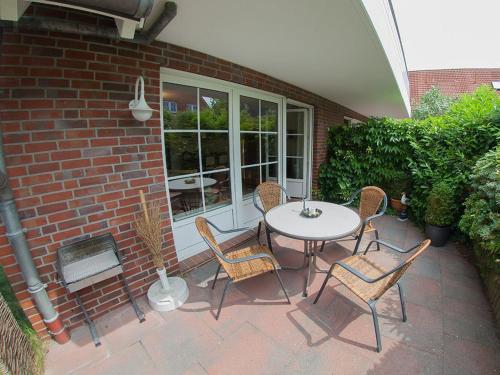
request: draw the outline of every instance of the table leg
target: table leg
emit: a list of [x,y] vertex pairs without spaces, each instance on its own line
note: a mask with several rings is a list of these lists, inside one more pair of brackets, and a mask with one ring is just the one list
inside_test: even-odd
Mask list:
[[308,257],[307,241],[304,241],[304,257],[302,265],[298,267],[281,266],[281,269],[284,270],[291,270],[295,271],[300,270],[306,267],[308,263],[309,255]]
[[310,280],[311,274],[311,268],[314,267],[314,258],[311,262],[311,256],[314,257],[315,253],[312,247],[313,245],[313,241],[304,241],[305,243],[305,248],[307,248],[308,258],[308,271],[306,280],[304,288],[303,295],[305,297],[307,297],[308,293],[308,288]]

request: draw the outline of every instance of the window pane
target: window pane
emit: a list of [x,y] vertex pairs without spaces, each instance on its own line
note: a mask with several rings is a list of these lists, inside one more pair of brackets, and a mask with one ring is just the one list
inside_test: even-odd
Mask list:
[[245,131],[259,131],[259,122],[258,118],[259,114],[259,101],[258,99],[242,96],[240,98],[240,130]]
[[274,134],[261,134],[261,141],[262,163],[266,162],[277,161],[278,151],[278,136]]
[[231,196],[230,173],[228,170],[223,172],[219,172],[204,175],[204,179],[206,187],[204,188],[205,198],[205,206],[207,210],[213,209],[231,204]]
[[265,101],[261,100],[261,131],[271,131],[278,132],[278,105],[279,104]]
[[304,134],[304,113],[302,112],[287,112],[287,134]]
[[303,158],[287,158],[287,178],[296,179],[302,179],[303,177],[303,165],[304,161]]
[[243,197],[245,198],[252,195],[255,189],[260,183],[260,166],[255,166],[257,167],[244,168],[243,167],[241,171],[242,175],[242,189]]
[[[168,181],[170,199],[174,222],[181,219],[199,214],[203,211],[203,206],[201,194],[201,181],[200,177],[185,177]],[[206,184],[205,179],[204,182]]]
[[228,133],[201,133],[202,165],[203,171],[207,171],[211,170],[229,168],[229,140]]
[[228,119],[228,95],[229,94],[217,91],[204,89],[200,89],[200,102],[199,106],[200,110],[200,128],[208,130],[227,130],[229,122]]
[[194,87],[187,86],[168,83],[163,83],[163,111],[164,129],[197,129],[197,89]]
[[262,170],[262,180],[263,182],[268,181],[278,182],[277,173],[278,168],[278,164],[276,163],[272,163],[274,164],[269,164],[261,166]]
[[165,133],[165,149],[168,177],[183,175],[199,172],[198,138],[197,133]]
[[241,163],[243,166],[246,165],[259,164],[259,135],[255,134],[241,133],[241,146],[240,144],[241,151]]
[[287,151],[286,149],[287,156],[300,156],[302,157],[304,153],[304,137],[299,135],[291,135],[287,136]]

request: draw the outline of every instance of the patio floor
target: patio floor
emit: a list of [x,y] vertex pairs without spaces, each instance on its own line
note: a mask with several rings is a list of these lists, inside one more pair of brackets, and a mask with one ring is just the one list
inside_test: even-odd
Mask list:
[[[376,353],[372,319],[368,307],[333,278],[316,306],[312,303],[324,279],[324,274],[313,275],[308,298],[301,297],[305,271],[280,271],[291,298],[292,305],[285,304],[275,276],[270,274],[233,285],[227,295],[219,321],[213,319],[224,284],[222,276],[214,291],[209,288],[217,266],[213,261],[185,275],[190,291],[189,299],[179,310],[168,313],[157,313],[149,308],[144,297],[138,301],[146,312],[146,322],[139,324],[130,304],[95,321],[103,344],[95,349],[86,325],[73,330],[71,343],[61,346],[51,342],[47,360],[47,374],[282,374],[495,374],[500,372],[500,344],[495,332],[494,318],[476,270],[459,251],[456,245],[451,243],[442,248],[431,248],[414,263],[403,279],[406,294],[408,322],[402,323],[397,289],[389,291],[377,304],[382,337],[382,353]],[[384,216],[376,222],[383,239],[407,248],[423,239],[421,232],[410,222],[400,222],[390,216]],[[276,257],[282,265],[299,265],[302,261],[302,242],[274,235],[273,241]],[[328,244],[318,260],[318,266],[325,268],[334,261],[352,254],[354,240]],[[398,261],[394,253],[383,250],[370,255],[388,266]]]

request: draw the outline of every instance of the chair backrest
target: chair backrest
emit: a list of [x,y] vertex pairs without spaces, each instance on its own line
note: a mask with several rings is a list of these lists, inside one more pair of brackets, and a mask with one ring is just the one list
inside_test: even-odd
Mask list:
[[362,221],[368,217],[376,214],[383,200],[386,195],[382,189],[375,186],[367,186],[361,189],[359,210],[359,214]]
[[[201,217],[197,217],[195,220],[195,223],[198,231],[201,236],[207,243],[211,248],[213,251],[214,249],[222,254],[222,252],[219,245],[215,239],[215,238],[208,224],[208,222],[205,218]],[[219,256],[216,251],[215,254],[220,261],[220,256]]]
[[283,194],[284,190],[278,183],[267,181],[269,182],[264,182],[258,185],[254,193],[258,195],[261,201],[265,213],[275,207],[281,204],[282,192]]
[[389,289],[396,284],[406,271],[412,264],[416,258],[424,252],[429,246],[431,242],[430,238],[422,241],[418,247],[414,251],[414,253],[396,267],[395,266],[396,271],[392,271],[388,276],[388,282],[383,284],[383,286],[377,293],[373,298],[375,300],[379,298]]

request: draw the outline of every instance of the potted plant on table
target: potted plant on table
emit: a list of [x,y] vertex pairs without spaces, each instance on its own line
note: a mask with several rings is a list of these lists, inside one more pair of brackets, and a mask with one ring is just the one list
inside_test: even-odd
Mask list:
[[425,231],[427,237],[431,239],[431,245],[435,247],[440,247],[445,245],[451,233],[451,226],[454,221],[456,212],[455,193],[454,186],[449,182],[444,180],[435,184],[431,190],[427,199],[427,205],[425,217],[426,226]]
[[162,249],[162,221],[160,205],[157,201],[147,205],[142,189],[140,193],[141,206],[143,211],[141,216],[136,220],[135,227],[137,233],[146,245],[151,254],[153,263],[156,269],[159,279],[150,286],[147,293],[150,306],[157,311],[169,311],[180,307],[186,300],[188,296],[188,289],[185,281],[179,277],[172,277],[168,278],[164,264]]

